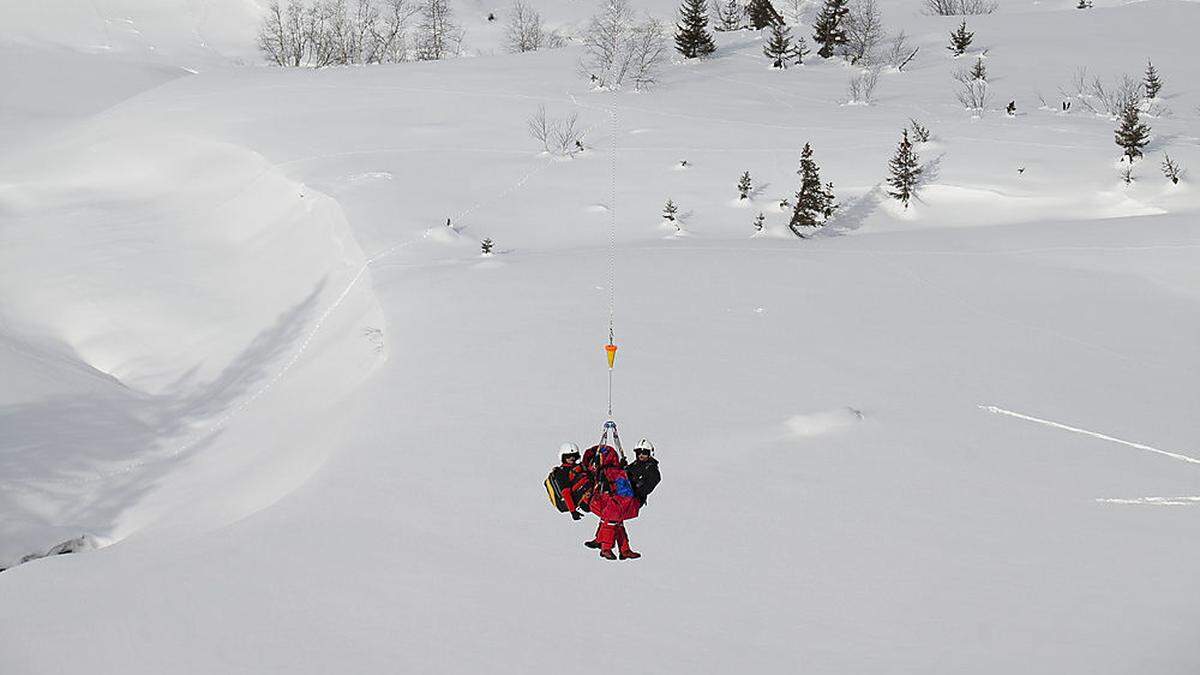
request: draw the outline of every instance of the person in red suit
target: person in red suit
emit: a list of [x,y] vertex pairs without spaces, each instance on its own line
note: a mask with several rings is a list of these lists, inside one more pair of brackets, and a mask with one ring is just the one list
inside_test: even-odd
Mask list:
[[634,491],[624,468],[624,463],[612,446],[592,446],[584,454],[583,463],[592,475],[595,486],[590,503],[591,511],[601,519],[594,539],[584,543],[590,548],[598,548],[600,557],[610,560],[616,560],[613,550],[614,544],[618,547],[620,559],[636,559],[642,556],[631,549],[624,521],[634,518],[638,515],[641,504]]

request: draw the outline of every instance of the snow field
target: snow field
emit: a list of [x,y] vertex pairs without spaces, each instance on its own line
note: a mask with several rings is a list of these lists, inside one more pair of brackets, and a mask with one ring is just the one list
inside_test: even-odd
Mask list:
[[[0,574],[0,604],[20,608],[21,621],[0,627],[0,671],[55,672],[62,643],[100,672],[524,672],[578,656],[582,640],[614,645],[643,672],[1193,672],[1200,664],[1195,645],[1194,507],[1198,489],[1192,466],[1146,448],[1197,458],[1197,197],[1190,180],[1172,189],[1156,172],[1161,151],[1194,168],[1197,93],[1189,83],[1195,4],[1151,2],[1087,11],[1020,5],[971,22],[995,79],[997,109],[1019,95],[1016,119],[993,110],[974,120],[953,102],[944,37],[957,20],[916,16],[908,6],[885,5],[890,25],[911,28],[923,50],[909,73],[883,74],[874,105],[841,107],[850,67],[818,62],[782,73],[763,69],[758,39],[726,34],[716,60],[671,66],[660,87],[642,94],[589,92],[573,70],[577,51],[313,72],[213,68],[144,92],[6,160],[0,170],[1,403],[1,562],[88,532],[103,548],[29,563]],[[666,480],[629,531],[644,559],[608,566],[580,545],[595,526],[551,513],[538,485],[562,440],[593,443],[604,413],[608,218],[615,206],[618,232],[616,414],[626,438],[654,440]],[[1111,120],[1035,109],[1032,92],[1051,93],[1081,61],[1105,77],[1142,68],[1152,55],[1173,97],[1132,187],[1118,182]],[[843,204],[841,217],[822,235],[803,242],[783,237],[799,148],[808,140]],[[905,212],[878,191],[887,158],[910,116],[931,126],[928,183]],[[589,149],[572,160],[542,157],[523,125],[539,103],[555,116],[579,111]],[[596,586],[583,615],[567,621],[553,611],[567,589]],[[617,111],[618,200],[609,199],[609,109]],[[738,175],[749,169],[757,190],[750,208],[730,208]],[[679,204],[687,238],[657,227],[667,197]],[[577,22],[592,6],[545,7],[548,20]],[[1164,26],[1164,35],[1127,35],[1131,21]],[[983,405],[1070,428],[988,413]],[[753,215],[767,214],[766,236],[753,236]],[[478,257],[484,236],[503,254]]]

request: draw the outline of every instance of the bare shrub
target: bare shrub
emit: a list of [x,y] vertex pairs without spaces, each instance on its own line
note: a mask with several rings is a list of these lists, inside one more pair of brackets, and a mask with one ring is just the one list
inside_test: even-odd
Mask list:
[[510,10],[509,19],[505,31],[505,46],[508,51],[514,53],[520,53],[539,50],[543,47],[546,41],[546,32],[539,13],[522,0],[516,0]]
[[319,68],[324,66],[405,61],[409,58],[408,42],[405,35],[410,19],[419,9],[409,0],[289,0],[285,6],[274,0],[269,4],[257,37],[259,49],[271,64],[294,67],[307,66]]
[[584,130],[578,126],[578,113],[572,113],[569,117],[557,120],[552,124],[550,136],[552,152],[566,156],[572,156],[581,150]]
[[966,109],[979,112],[986,108],[991,98],[986,80],[975,79],[968,70],[955,73],[954,78],[960,85],[956,92],[956,98]]
[[875,0],[851,0],[845,23],[846,40],[843,46],[844,53],[852,64],[873,65],[878,59],[878,50],[885,37],[881,13]]
[[667,35],[664,25],[657,19],[651,18],[633,28],[629,42],[629,47],[631,54],[630,72],[636,90],[640,90],[656,82],[658,70],[667,57],[668,49]]
[[994,0],[924,0],[924,10],[926,14],[941,16],[953,16],[990,14],[998,10],[998,2]]
[[582,69],[599,87],[615,89],[620,87],[631,72],[638,89],[653,82],[666,56],[666,34],[662,24],[654,18],[635,24],[628,0],[607,0],[600,12],[591,18],[585,28],[582,40],[586,52],[580,64]]
[[1115,119],[1122,111],[1131,106],[1150,116],[1160,116],[1168,114],[1169,110],[1161,104],[1144,99],[1143,81],[1124,73],[1112,84],[1106,84],[1099,76],[1089,76],[1086,67],[1080,67],[1072,76],[1068,84],[1059,88],[1060,94],[1069,101],[1077,101],[1084,107],[1095,114]]
[[526,121],[528,131],[531,137],[538,141],[545,152],[566,156],[572,156],[581,151],[585,130],[579,126],[578,115],[574,113],[565,118],[549,119],[544,106],[540,106]]
[[415,42],[417,60],[439,60],[460,54],[464,31],[454,21],[448,0],[424,0],[420,11],[421,19],[417,27]]
[[907,34],[903,30],[893,36],[889,43],[888,48],[884,55],[884,63],[900,72],[913,59],[919,50],[919,46],[915,47],[910,44]]
[[849,104],[868,105],[874,100],[873,94],[878,81],[878,70],[873,69],[860,73],[851,77],[848,84]]

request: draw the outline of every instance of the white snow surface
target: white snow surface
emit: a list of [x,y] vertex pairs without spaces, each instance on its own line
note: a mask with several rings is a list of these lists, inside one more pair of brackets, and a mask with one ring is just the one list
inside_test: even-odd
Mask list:
[[[505,6],[458,2],[471,59],[365,67],[282,71],[259,64],[252,36],[264,3],[241,0],[53,0],[0,7],[0,407],[0,569],[0,673],[191,673],[472,672],[1057,673],[1200,673],[1200,224],[1195,172],[1174,187],[1158,171],[1164,152],[1193,172],[1200,170],[1200,3],[1159,0],[1134,3],[1012,2],[969,22],[992,75],[993,108],[975,119],[953,100],[946,36],[959,19],[920,15],[914,3],[882,0],[889,29],[905,28],[922,49],[905,73],[882,72],[873,105],[843,107],[851,66],[815,58],[784,73],[763,68],[762,35],[721,33],[716,58],[668,66],[659,85],[643,93],[591,91],[577,70],[578,47],[514,56],[499,50]],[[665,479],[628,531],[643,559],[608,563],[581,545],[595,525],[553,512],[540,485],[562,442],[595,443],[605,414],[611,218],[616,217],[614,414],[626,439],[652,439]],[[1081,64],[1106,79],[1143,70],[1148,57],[1158,66],[1170,115],[1148,119],[1154,135],[1128,186],[1118,176],[1112,121],[1077,109],[1061,114],[1057,90]],[[813,238],[792,238],[778,200],[796,191],[799,150],[808,141],[841,203],[837,218]],[[905,210],[884,194],[885,164],[910,117],[933,130],[918,200]],[[553,117],[579,113],[588,149],[572,159],[545,156],[525,132],[525,118],[541,104]],[[599,2],[536,2],[549,24],[572,35]],[[688,236],[665,232],[659,214],[671,197]],[[79,538],[85,551],[19,562]],[[737,199],[736,181],[748,169],[755,183],[750,205]],[[676,4],[656,0],[638,7],[669,19]]]

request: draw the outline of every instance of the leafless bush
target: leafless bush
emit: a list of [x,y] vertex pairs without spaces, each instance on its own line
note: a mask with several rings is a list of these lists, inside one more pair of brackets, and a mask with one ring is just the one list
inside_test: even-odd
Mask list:
[[944,16],[977,15],[990,14],[998,10],[998,2],[994,0],[925,0],[924,7],[926,14]]
[[463,29],[454,22],[448,0],[423,0],[420,12],[421,19],[417,27],[415,42],[417,60],[439,60],[460,54],[463,37]]
[[875,0],[852,0],[845,23],[846,40],[843,46],[844,52],[852,64],[870,66],[878,60],[878,50],[885,36],[881,13]]
[[321,67],[331,65],[362,64],[405,61],[409,58],[408,42],[405,35],[410,19],[419,9],[409,0],[288,0],[286,7],[276,0],[269,4],[257,37],[259,49],[270,62],[276,65]]
[[539,50],[543,47],[546,41],[546,32],[539,13],[522,0],[516,0],[510,10],[509,19],[505,31],[505,46],[509,52],[520,53]]
[[1115,119],[1128,106],[1136,107],[1141,112],[1150,116],[1167,116],[1171,111],[1161,104],[1144,98],[1143,82],[1125,73],[1112,84],[1106,84],[1099,76],[1089,76],[1086,67],[1081,67],[1072,76],[1067,86],[1059,87],[1059,93],[1068,101],[1077,101],[1089,111]]
[[920,47],[915,47],[910,44],[907,34],[902,30],[889,41],[887,50],[884,55],[884,63],[900,72],[914,58]]
[[550,152],[550,125],[548,121],[546,111],[544,106],[539,106],[538,110],[527,119],[527,128],[531,137],[538,141],[546,152]]
[[865,72],[852,76],[848,84],[849,104],[869,105],[873,100],[873,93],[878,81],[878,70],[872,69]]
[[538,141],[546,152],[567,156],[572,156],[581,150],[584,131],[579,125],[577,113],[565,118],[549,120],[544,106],[540,106],[527,120],[527,129],[531,137]]
[[658,19],[650,18],[632,29],[629,47],[631,54],[630,72],[636,89],[640,90],[655,83],[658,70],[667,57],[668,45],[665,27]]
[[656,74],[666,55],[666,35],[662,23],[650,18],[636,25],[627,0],[607,0],[599,13],[592,17],[585,28],[582,41],[585,48],[585,55],[581,63],[582,70],[600,87],[618,89],[632,70],[635,83],[639,88],[655,81]]
[[956,93],[956,98],[966,109],[974,111],[983,111],[991,100],[987,82],[973,77],[969,71],[960,71],[954,74],[954,78],[960,85]]
[[572,156],[582,149],[583,130],[578,126],[578,116],[575,112],[568,117],[563,119],[555,120],[551,127],[550,135],[552,152],[566,156]]

